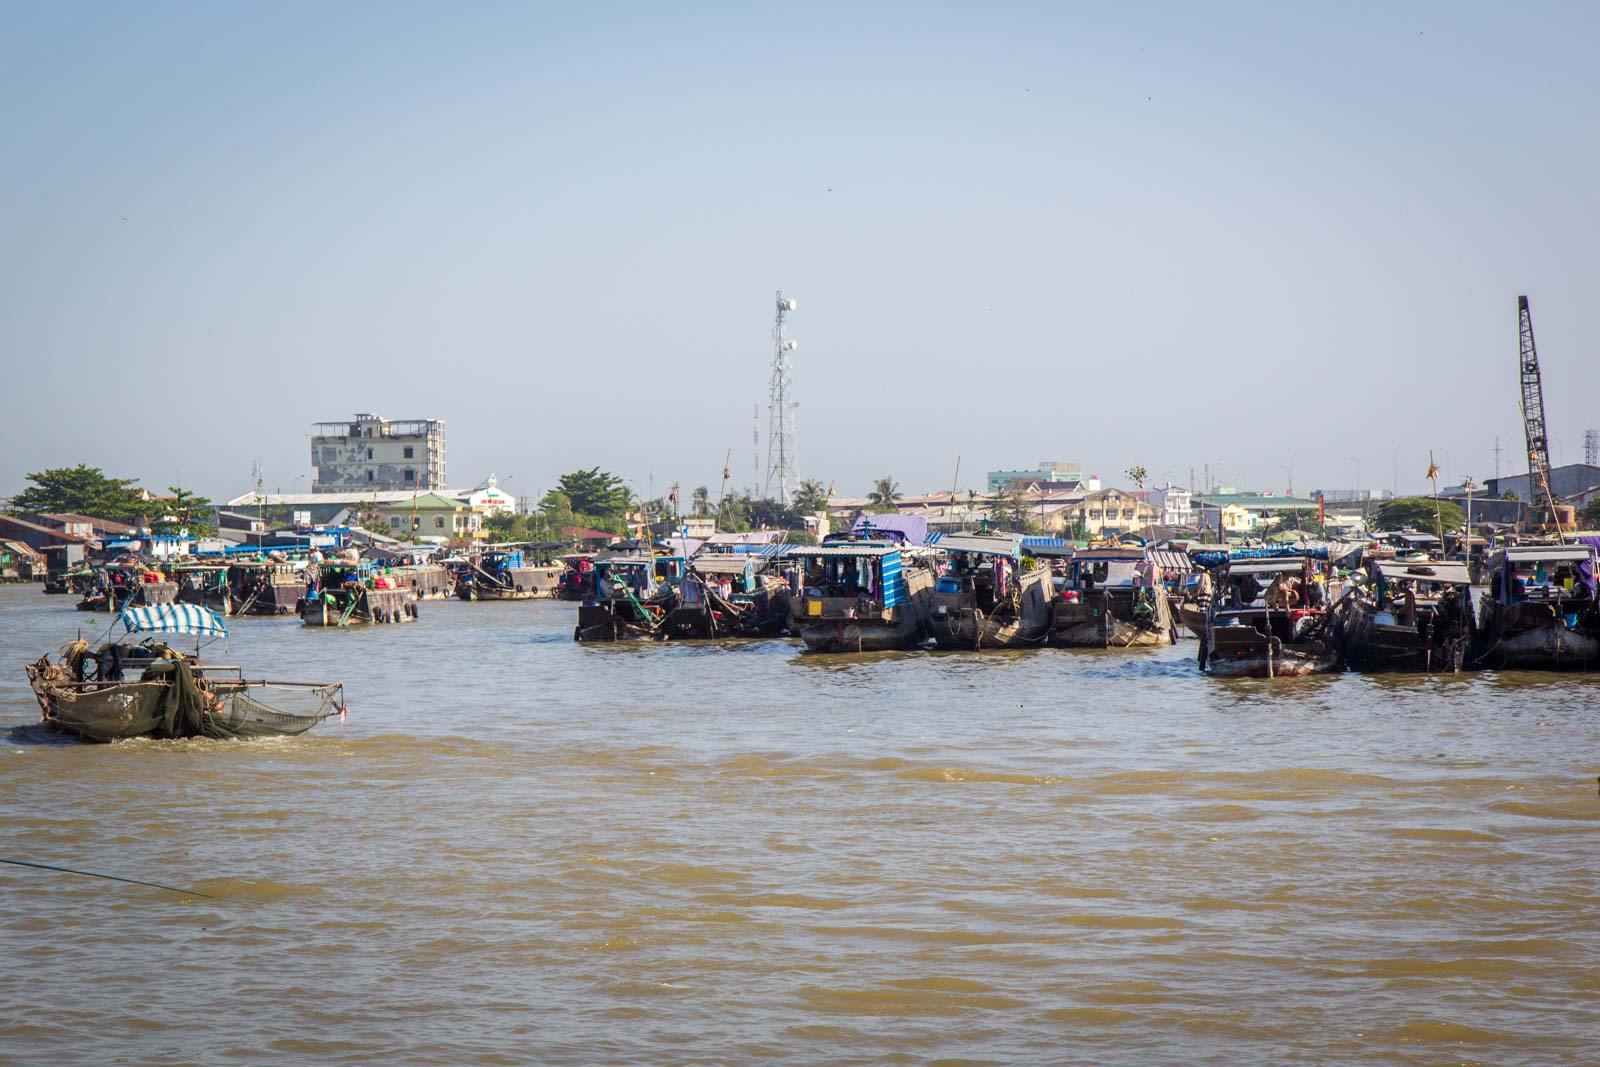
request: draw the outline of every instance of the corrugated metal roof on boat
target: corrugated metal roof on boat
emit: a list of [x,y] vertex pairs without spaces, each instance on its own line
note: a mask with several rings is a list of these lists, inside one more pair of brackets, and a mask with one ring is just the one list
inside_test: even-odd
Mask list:
[[812,546],[789,546],[783,554],[786,557],[843,557],[874,558],[888,555],[902,550],[902,546],[867,542],[847,542],[835,544]]
[[1000,535],[947,534],[936,542],[937,548],[943,551],[970,552],[1015,557],[1019,555],[1022,542],[1022,535]]
[[1433,561],[1415,562],[1393,561],[1381,561],[1376,564],[1379,571],[1386,579],[1411,579],[1449,584],[1468,585],[1472,584],[1467,566],[1460,562]]

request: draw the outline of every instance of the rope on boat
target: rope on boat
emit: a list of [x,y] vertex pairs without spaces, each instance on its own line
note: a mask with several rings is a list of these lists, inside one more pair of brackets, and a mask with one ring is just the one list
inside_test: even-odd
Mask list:
[[185,895],[195,896],[218,901],[224,899],[191,889],[181,888],[124,877],[21,860],[0,858],[0,863],[120,882],[148,887]]

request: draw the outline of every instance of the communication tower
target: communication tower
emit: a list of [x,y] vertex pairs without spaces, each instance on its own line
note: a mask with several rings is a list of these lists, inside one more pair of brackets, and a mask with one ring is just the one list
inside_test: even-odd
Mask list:
[[1585,434],[1585,464],[1592,466],[1600,465],[1600,430],[1588,430]]
[[792,399],[793,385],[789,353],[797,348],[797,342],[787,336],[787,316],[797,309],[797,301],[778,291],[776,295],[776,311],[774,331],[775,350],[770,384],[769,405],[769,436],[765,485],[765,495],[773,497],[786,506],[791,502],[792,491],[798,485],[795,434],[795,413],[798,403]]

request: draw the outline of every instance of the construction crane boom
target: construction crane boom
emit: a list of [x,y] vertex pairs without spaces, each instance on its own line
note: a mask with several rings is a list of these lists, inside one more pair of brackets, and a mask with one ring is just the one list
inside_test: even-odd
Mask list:
[[1556,505],[1551,484],[1551,472],[1542,388],[1542,380],[1534,337],[1528,298],[1522,294],[1518,299],[1520,345],[1519,352],[1521,399],[1530,479],[1529,496],[1536,501],[1541,491],[1549,510],[1541,516],[1537,510],[1531,514],[1542,519],[1537,525],[1550,526],[1564,539],[1564,524],[1571,521],[1571,508]]
[[1534,336],[1528,298],[1524,295],[1518,298],[1520,346],[1521,403],[1525,431],[1529,472],[1537,486],[1548,485],[1550,465],[1541,376]]

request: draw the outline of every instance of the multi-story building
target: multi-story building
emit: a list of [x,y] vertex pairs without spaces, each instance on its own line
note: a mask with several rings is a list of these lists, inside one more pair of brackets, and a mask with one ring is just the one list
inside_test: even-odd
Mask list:
[[316,423],[311,441],[311,461],[317,472],[312,487],[313,493],[332,492],[401,490],[437,490],[446,488],[444,425],[443,420],[388,420],[371,413],[357,413],[350,422]]
[[987,490],[991,493],[1015,489],[1027,490],[1036,486],[1050,486],[1064,489],[1083,484],[1084,480],[1081,467],[1078,463],[1042,461],[1035,470],[991,471],[987,473]]
[[1188,526],[1195,522],[1192,492],[1187,488],[1173,485],[1169,485],[1163,489],[1155,490],[1151,503],[1159,503],[1161,510],[1161,524],[1168,526]]

